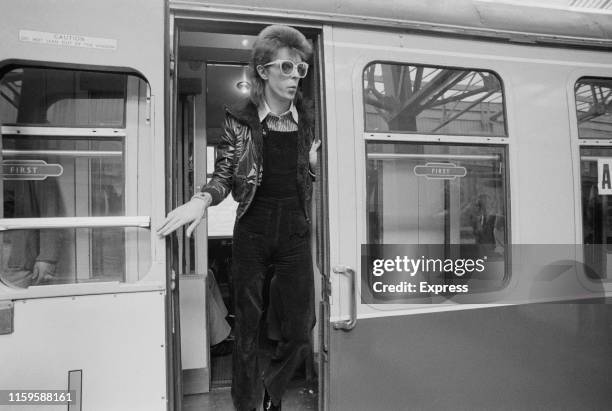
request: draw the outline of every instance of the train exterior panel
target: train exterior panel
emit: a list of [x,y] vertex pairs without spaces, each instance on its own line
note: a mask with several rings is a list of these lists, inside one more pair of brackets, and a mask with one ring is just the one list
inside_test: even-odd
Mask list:
[[[0,344],[2,368],[0,386],[7,390],[73,390],[77,396],[69,409],[107,410],[112,409],[163,410],[168,408],[167,370],[166,279],[165,242],[151,234],[151,224],[164,216],[164,78],[165,6],[163,2],[3,2],[0,57],[3,82],[2,129],[4,162],[11,143],[13,163],[33,160],[62,165],[60,176],[42,180],[4,181],[4,204],[12,209],[3,213],[2,255],[3,281],[0,299],[8,303],[5,318],[12,318],[12,329],[6,329]],[[19,251],[30,252],[33,245],[16,240],[21,235],[28,238],[43,232],[37,239],[60,251],[53,279],[25,289],[7,279],[10,271],[15,279],[20,273],[11,268]],[[62,200],[61,208],[22,212],[32,206],[12,197],[12,191],[40,184],[55,184],[54,198]],[[50,409],[66,409],[66,405],[44,405]],[[14,409],[14,405],[4,403],[0,409]],[[47,200],[28,198],[41,204]],[[32,116],[33,110],[45,114]]]
[[[319,410],[373,410],[608,409],[612,403],[612,312],[610,305],[612,267],[610,201],[600,174],[612,160],[612,20],[608,11],[483,0],[449,2],[387,1],[283,2],[238,0],[223,4],[198,0],[82,2],[4,1],[0,17],[0,110],[3,208],[0,220],[0,356],[7,371],[0,373],[1,390],[75,390],[79,400],[68,409],[103,410],[183,410],[183,394],[204,395],[215,387],[216,363],[209,353],[211,272],[224,270],[234,206],[230,200],[213,212],[191,240],[181,232],[166,241],[154,232],[169,210],[188,199],[212,172],[222,103],[241,95],[234,77],[244,76],[250,41],[266,24],[290,24],[302,30],[316,50],[301,91],[316,102],[317,136],[323,140],[313,208],[313,255],[319,307],[313,345],[318,371]],[[427,245],[452,259],[488,255],[486,275],[469,275],[462,279],[470,293],[376,292],[390,276],[370,276],[368,258],[378,249],[393,257],[422,250]],[[417,274],[425,283],[449,285],[454,277]],[[33,285],[34,268],[51,270]]]

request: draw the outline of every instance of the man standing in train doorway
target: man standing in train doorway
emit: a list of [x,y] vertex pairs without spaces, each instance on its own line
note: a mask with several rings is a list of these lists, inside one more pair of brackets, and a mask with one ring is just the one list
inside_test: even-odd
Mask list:
[[[298,89],[299,80],[307,75],[312,48],[302,33],[291,27],[275,25],[261,31],[254,44],[249,68],[252,84],[250,97],[227,109],[215,171],[209,183],[187,203],[170,212],[158,231],[159,235],[168,235],[184,224],[190,224],[187,230],[188,237],[202,220],[208,207],[220,203],[230,192],[239,203],[233,237],[232,281],[234,290],[236,347],[233,358],[232,399],[237,411],[257,410],[264,392],[264,410],[281,410],[281,400],[291,378],[310,350],[310,335],[315,324],[313,272],[309,238],[310,222],[309,212],[320,141],[314,141],[313,111],[302,99]],[[263,309],[263,287],[266,270],[272,263],[275,267],[273,281],[276,287],[275,311],[281,314],[280,322],[281,338],[273,359],[261,375],[257,357],[260,321]]]

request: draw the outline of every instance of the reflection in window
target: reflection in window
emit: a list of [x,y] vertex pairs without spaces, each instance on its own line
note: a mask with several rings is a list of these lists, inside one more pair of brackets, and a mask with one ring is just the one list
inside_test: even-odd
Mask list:
[[612,79],[590,78],[582,78],[576,83],[575,88],[576,108],[577,114],[579,138],[608,139],[612,139]]
[[369,132],[407,132],[439,134],[505,136],[506,134],[502,86],[498,77],[490,71],[381,63],[372,63],[365,68],[363,77],[365,116],[365,129]]
[[[139,255],[144,247],[150,247],[150,237],[146,229],[129,227],[131,228],[96,228],[97,236],[106,240],[94,246],[89,239],[95,239],[94,229],[83,228],[73,229],[15,230],[0,233],[0,279],[8,286],[24,288],[35,285],[46,285],[103,281],[125,281],[126,266],[130,266],[130,261],[134,262],[132,269],[141,277],[150,269],[150,259]],[[122,240],[121,244],[116,242],[118,231]]]
[[[150,161],[151,147],[146,116],[148,84],[132,75],[26,67],[9,71],[0,80],[0,117],[3,123],[1,160],[3,169],[2,194],[3,204],[2,219],[26,218],[101,217],[150,215]],[[92,281],[136,281],[150,264],[150,233],[145,230],[109,227],[85,229],[35,229],[13,230],[2,233],[1,280],[13,286]],[[90,127],[121,127],[107,136]],[[20,126],[39,126],[35,129],[20,128]],[[63,126],[60,130],[49,126]]]
[[24,125],[78,127],[124,127],[124,122],[127,76],[123,74],[27,67],[15,69],[5,74],[0,81],[0,123],[4,125]]
[[368,244],[458,244],[461,255],[452,257],[468,258],[486,256],[492,269],[480,276],[471,278],[470,290],[502,288],[505,277],[505,263],[508,240],[505,153],[504,147],[484,146],[448,145],[367,142],[367,198]]
[[[233,198],[232,196],[228,196],[220,203],[216,206],[208,209],[208,234],[209,238],[215,238],[222,237],[231,238],[233,234],[233,229],[235,221],[238,204]],[[213,175],[217,152],[216,147],[212,146],[207,146],[207,183],[209,182]]]
[[583,238],[585,257],[585,264],[591,269],[586,272],[593,279],[607,279],[612,268],[612,195],[600,192],[602,181],[605,179],[603,175],[599,175],[598,162],[612,160],[612,148],[588,148],[584,147],[580,149],[581,161],[581,181]]
[[[118,138],[86,138],[48,137],[7,134],[3,136],[3,143],[2,157],[4,164],[14,165],[14,170],[17,174],[13,176],[4,175],[4,218],[115,216],[125,215],[124,196],[125,174],[124,143]],[[59,175],[45,176],[44,167],[62,167]],[[38,162],[41,175],[28,174],[28,170],[19,168],[32,163],[29,172],[33,172]]]

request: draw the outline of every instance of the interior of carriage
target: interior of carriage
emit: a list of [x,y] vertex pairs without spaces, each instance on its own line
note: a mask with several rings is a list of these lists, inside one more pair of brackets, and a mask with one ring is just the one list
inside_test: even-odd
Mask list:
[[[214,24],[189,25],[180,31],[178,55],[177,136],[176,149],[177,203],[188,201],[193,194],[193,188],[201,186],[212,177],[217,145],[220,141],[224,107],[248,96],[250,86],[247,71],[252,43],[263,25],[242,26],[237,25],[228,31],[228,25]],[[202,252],[201,245],[196,240],[179,237],[176,251],[183,256],[184,265],[177,270],[185,278],[184,285],[190,284],[188,278],[202,278],[202,268],[206,267],[205,286],[208,300],[205,308],[195,299],[191,305],[181,300],[182,334],[186,326],[201,327],[205,325],[189,322],[188,311],[207,309],[206,343],[209,347],[210,394],[203,394],[201,379],[190,367],[198,367],[200,359],[192,351],[202,350],[200,339],[195,347],[184,337],[182,346],[185,410],[207,405],[220,409],[229,404],[229,388],[231,384],[231,352],[233,344],[233,308],[231,282],[232,236],[237,204],[230,195],[220,204],[208,209],[206,252]],[[296,376],[283,403],[292,409],[306,409],[315,407],[317,386],[315,345],[316,335],[313,335],[313,351]],[[260,329],[261,357],[265,364],[275,345],[275,319],[267,305]],[[312,98],[316,91],[315,77],[311,74],[299,84],[304,97]],[[266,281],[264,299],[268,305],[269,283],[274,269],[271,265]],[[205,151],[205,168],[204,157],[198,154],[197,149]],[[182,285],[182,295],[187,288]]]

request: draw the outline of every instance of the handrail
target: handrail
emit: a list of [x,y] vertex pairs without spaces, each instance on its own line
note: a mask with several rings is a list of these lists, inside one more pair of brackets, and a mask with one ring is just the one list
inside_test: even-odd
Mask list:
[[0,219],[0,231],[14,230],[33,229],[73,228],[95,228],[128,227],[137,227],[150,228],[151,223],[149,216],[114,216],[112,217],[63,217],[41,218],[10,218]]
[[382,160],[389,159],[410,159],[414,158],[435,159],[453,159],[476,160],[500,160],[500,155],[497,154],[493,155],[473,155],[451,154],[439,154],[395,153],[368,153],[367,155],[368,159],[378,159]]
[[2,156],[30,157],[33,156],[53,156],[76,157],[121,157],[124,153],[121,151],[112,151],[90,150],[25,150],[1,149]]
[[355,328],[357,320],[357,281],[356,274],[355,270],[348,266],[333,266],[333,272],[337,274],[343,274],[351,279],[351,285],[350,298],[351,302],[350,309],[350,316],[349,320],[335,322],[332,324],[334,329],[338,330],[349,331],[353,330]]
[[125,137],[127,134],[125,128],[106,128],[84,127],[60,127],[38,126],[9,126],[5,125],[1,127],[1,134],[6,135],[35,136],[54,136],[89,137]]

